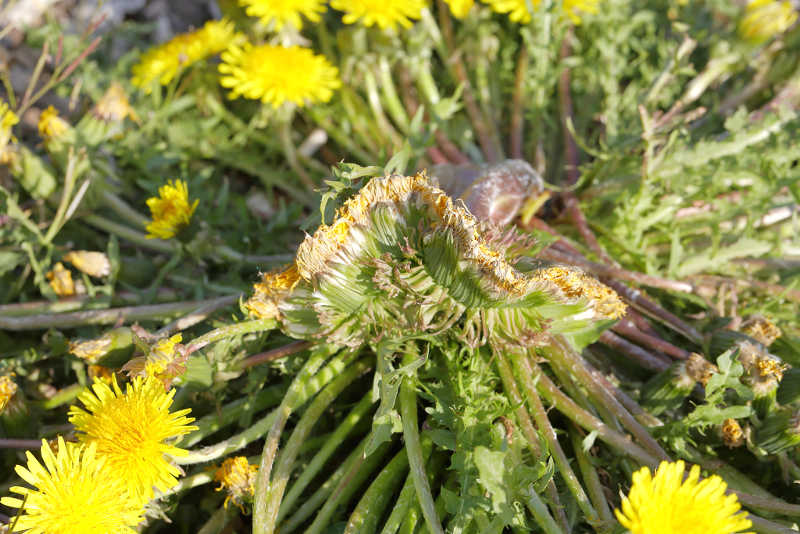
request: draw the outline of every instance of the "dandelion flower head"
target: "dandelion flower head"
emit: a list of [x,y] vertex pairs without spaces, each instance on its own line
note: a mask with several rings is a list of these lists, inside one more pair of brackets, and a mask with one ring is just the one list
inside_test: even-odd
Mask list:
[[174,237],[181,230],[188,225],[199,201],[195,200],[192,204],[189,203],[188,188],[185,182],[181,180],[175,180],[159,188],[158,195],[147,200],[147,204],[151,212],[152,220],[146,227],[148,238],[155,238],[168,239]]
[[[495,12],[508,14],[511,21],[526,24],[531,21],[532,14],[529,6],[536,10],[540,4],[541,0],[531,0],[530,3],[526,0],[485,0]],[[599,0],[564,0],[563,5],[564,12],[574,24],[580,24],[581,20],[580,13],[597,13],[597,4],[601,1]]]
[[246,8],[247,15],[260,18],[265,25],[274,24],[275,29],[280,31],[286,23],[298,29],[302,29],[302,16],[313,22],[317,22],[321,20],[320,14],[326,12],[325,2],[320,0],[239,0],[239,4]]
[[11,111],[7,103],[0,101],[0,163],[6,163],[10,160],[10,156],[7,152],[6,148],[9,143],[15,140],[12,134],[12,129],[19,121],[19,119],[15,113]]
[[253,497],[258,466],[249,464],[247,458],[242,456],[238,456],[226,459],[216,471],[214,475],[214,480],[220,484],[216,491],[226,490],[228,493],[224,503],[226,507],[230,501],[240,508]]
[[167,85],[185,68],[197,62],[205,59],[222,51],[239,38],[232,22],[222,18],[218,21],[209,21],[201,28],[195,31],[178,35],[169,41],[147,51],[132,69],[132,83],[149,93],[152,89],[153,82],[157,80],[162,85]]
[[128,117],[134,120],[138,120],[136,113],[131,105],[123,87],[119,83],[113,82],[92,110],[94,116],[99,119],[108,122],[115,121],[121,121]]
[[633,534],[732,534],[741,532],[751,527],[751,522],[744,513],[739,513],[740,505],[735,494],[725,495],[726,483],[716,474],[699,482],[700,466],[693,465],[688,476],[684,481],[685,464],[680,460],[676,462],[662,462],[653,476],[648,467],[644,467],[633,474],[631,491],[622,501],[621,510],[614,510],[621,524]]
[[9,375],[2,375],[0,378],[0,414],[2,412],[8,403],[16,393],[19,388]]
[[24,510],[18,518],[14,531],[25,531],[29,534],[112,534],[135,533],[134,527],[141,521],[141,506],[127,494],[122,478],[110,469],[95,446],[66,442],[60,436],[54,451],[48,443],[43,440],[41,450],[42,464],[31,452],[27,452],[27,467],[20,465],[16,467],[17,474],[34,488],[15,486],[9,490],[23,498],[5,497],[1,501],[3,505]]
[[746,7],[744,16],[741,21],[738,29],[741,37],[754,43],[761,43],[779,35],[792,26],[797,19],[798,15],[790,0],[751,0]]
[[341,83],[338,77],[338,69],[329,63],[324,56],[314,54],[310,49],[297,46],[286,47],[270,45],[253,46],[247,43],[242,46],[232,46],[222,54],[222,62],[219,66],[219,70],[222,75],[220,82],[222,86],[230,89],[229,98],[243,97],[268,103],[277,108],[286,102],[291,102],[301,107],[311,102],[328,102]]
[[445,0],[449,7],[452,14],[456,17],[460,19],[465,18],[468,13],[471,9],[474,4],[474,0]]
[[171,463],[171,457],[185,455],[186,451],[173,445],[170,441],[197,429],[189,424],[195,419],[188,417],[190,408],[171,413],[169,409],[173,401],[174,390],[166,391],[160,381],[151,377],[135,377],[127,386],[124,393],[113,376],[110,384],[96,379],[93,386],[78,396],[86,409],[75,406],[70,407],[69,420],[77,429],[81,442],[96,445],[98,453],[106,458],[110,468],[124,481],[131,496],[143,504],[153,496],[153,486],[163,492],[174,486],[181,471]]
[[131,359],[128,363],[123,366],[122,370],[127,372],[131,376],[149,376],[160,380],[167,389],[174,378],[185,372],[187,356],[181,348],[182,335],[179,333],[169,338],[165,338],[158,341],[151,347],[147,355]]
[[425,0],[397,0],[393,1],[375,0],[331,0],[332,7],[345,13],[342,20],[347,24],[352,24],[360,21],[365,26],[369,27],[376,25],[383,30],[396,28],[398,24],[405,28],[410,28],[412,24],[411,19],[420,19],[422,11],[426,5]]
[[68,123],[58,115],[58,111],[53,106],[49,106],[46,110],[42,111],[38,123],[38,129],[42,137],[47,140],[58,138],[68,131],[70,127]]

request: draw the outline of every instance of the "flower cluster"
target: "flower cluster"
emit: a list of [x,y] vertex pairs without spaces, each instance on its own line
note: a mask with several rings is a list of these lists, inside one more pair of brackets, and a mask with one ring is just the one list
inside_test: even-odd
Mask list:
[[158,380],[151,378],[134,378],[123,392],[112,375],[110,383],[97,379],[92,387],[78,396],[85,408],[72,406],[69,413],[70,421],[77,429],[79,443],[69,443],[59,437],[55,448],[43,441],[41,452],[42,464],[31,453],[27,452],[27,467],[17,466],[18,475],[32,487],[12,487],[11,491],[23,498],[3,497],[2,504],[21,510],[13,530],[37,533],[83,534],[132,533],[142,518],[144,505],[155,496],[154,489],[164,492],[176,484],[180,470],[171,463],[171,457],[183,455],[186,451],[171,444],[173,440],[194,430],[188,409],[170,412],[174,391],[166,392]]

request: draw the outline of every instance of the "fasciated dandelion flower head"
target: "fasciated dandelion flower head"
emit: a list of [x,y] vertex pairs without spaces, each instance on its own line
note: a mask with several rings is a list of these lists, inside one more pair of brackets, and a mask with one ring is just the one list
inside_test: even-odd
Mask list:
[[167,85],[180,74],[182,70],[191,65],[221,52],[241,37],[236,31],[232,22],[225,19],[207,22],[201,29],[178,35],[172,39],[147,51],[132,69],[132,83],[149,94],[155,81],[162,85]]
[[331,7],[344,12],[343,21],[347,24],[353,24],[359,22],[363,25],[368,27],[376,25],[382,30],[391,29],[396,29],[398,25],[409,29],[412,25],[412,19],[417,20],[421,18],[422,11],[428,4],[423,0],[398,0],[394,1],[374,0],[331,0]]
[[159,188],[158,195],[147,200],[147,205],[151,211],[152,221],[146,227],[148,238],[170,239],[175,236],[188,225],[200,200],[196,200],[190,204],[187,185],[182,179],[169,182]]
[[6,406],[16,393],[18,389],[17,385],[9,375],[2,375],[0,378],[0,414],[4,410]]
[[136,533],[135,526],[142,520],[142,508],[140,503],[130,497],[126,489],[123,478],[109,466],[94,444],[82,444],[66,442],[60,436],[54,449],[43,439],[41,450],[42,463],[31,452],[27,452],[27,466],[18,465],[15,472],[33,488],[16,486],[9,490],[23,498],[5,497],[0,501],[3,505],[22,510],[13,531],[25,531],[29,534],[110,534]]
[[301,107],[309,103],[330,101],[334,90],[341,86],[338,74],[338,69],[329,63],[324,56],[314,54],[312,50],[298,46],[285,47],[272,45],[253,46],[249,42],[241,46],[233,46],[223,53],[219,70],[222,75],[220,82],[223,87],[230,89],[229,98],[243,97],[268,103],[276,108],[287,102],[291,102]]
[[254,494],[258,466],[250,464],[246,457],[238,456],[237,457],[227,458],[215,472],[213,479],[221,485],[215,490],[220,491],[224,490],[229,493],[224,502],[225,507],[231,502],[241,509],[245,503],[250,501]]
[[790,0],[751,0],[746,7],[744,15],[740,22],[738,30],[740,36],[744,39],[754,43],[761,43],[779,35],[787,30],[796,22],[798,14]]
[[700,466],[694,465],[684,481],[685,463],[680,460],[676,462],[662,462],[653,475],[648,467],[644,467],[633,474],[631,488],[627,496],[622,499],[621,510],[617,509],[615,513],[620,523],[633,534],[733,534],[745,531],[753,525],[744,512],[740,512],[740,504],[735,494],[725,495],[727,485],[717,474],[700,481]]
[[247,15],[259,18],[264,25],[274,24],[274,28],[279,31],[287,24],[294,26],[297,30],[302,29],[303,17],[313,22],[319,22],[321,19],[320,15],[326,11],[325,2],[320,0],[239,0],[239,4],[246,8]]
[[48,108],[41,112],[38,123],[38,129],[41,135],[45,140],[49,140],[60,137],[70,129],[70,125],[63,119],[59,116],[58,112],[53,106],[49,106]]
[[190,409],[169,412],[175,390],[166,391],[160,381],[152,377],[134,377],[123,393],[116,380],[115,376],[109,384],[96,379],[93,386],[78,396],[84,407],[71,406],[68,419],[75,427],[82,442],[96,445],[98,454],[106,458],[110,468],[125,482],[130,495],[142,504],[152,497],[154,487],[161,491],[165,491],[177,484],[177,478],[181,473],[180,469],[171,463],[171,457],[186,455],[186,451],[172,444],[173,440],[196,429],[191,423],[194,419],[188,416]]

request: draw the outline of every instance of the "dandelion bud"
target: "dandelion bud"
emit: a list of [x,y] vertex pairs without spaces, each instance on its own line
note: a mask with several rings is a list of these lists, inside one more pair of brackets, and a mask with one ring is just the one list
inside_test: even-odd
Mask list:
[[258,466],[249,464],[246,457],[240,456],[226,459],[216,471],[213,479],[221,485],[215,490],[220,491],[224,490],[229,493],[224,502],[225,507],[231,502],[244,511],[244,505],[251,502],[255,491],[255,484]]
[[739,423],[735,419],[729,418],[722,422],[721,431],[724,443],[729,448],[733,448],[741,446],[744,442],[744,433]]
[[91,364],[103,363],[105,366],[116,367],[129,358],[133,348],[133,340],[131,328],[121,327],[112,330],[95,339],[70,342],[69,352]]
[[774,323],[763,317],[758,316],[748,319],[742,326],[741,331],[748,336],[754,339],[768,348],[776,339],[782,335],[781,331]]
[[762,418],[775,406],[778,386],[788,366],[781,361],[778,357],[767,352],[759,345],[749,342],[741,342],[738,344],[739,350],[739,359],[745,370],[745,375],[741,378],[742,382],[751,388],[754,395],[753,406]]
[[80,271],[97,278],[109,276],[111,267],[107,255],[101,252],[87,251],[72,251],[64,255],[63,259],[71,264]]
[[763,422],[756,432],[755,439],[756,445],[765,451],[769,454],[775,454],[780,452],[800,445],[800,413],[786,409],[780,409],[772,412]]
[[695,353],[691,353],[689,357],[686,361],[686,373],[694,380],[700,383],[705,387],[714,373],[718,372],[718,368],[712,363],[705,359],[702,355]]
[[189,223],[199,201],[189,202],[188,188],[185,182],[180,179],[159,187],[159,196],[148,199],[147,204],[151,212],[152,220],[146,227],[148,233],[147,238],[169,239],[179,234]]
[[652,377],[644,386],[642,392],[642,402],[649,412],[657,416],[665,411],[677,409],[691,393],[699,378],[689,372],[688,368],[697,369],[698,365],[693,365],[688,361],[680,361],[675,363],[668,368]]

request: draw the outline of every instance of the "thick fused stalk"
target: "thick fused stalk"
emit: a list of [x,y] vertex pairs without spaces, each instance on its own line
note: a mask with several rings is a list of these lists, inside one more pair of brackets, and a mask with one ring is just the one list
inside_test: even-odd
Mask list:
[[[353,356],[352,352],[345,351],[333,358],[323,371],[317,373],[329,354],[329,350],[321,350],[312,354],[291,385],[281,404],[275,411],[275,417],[266,439],[263,449],[256,482],[253,512],[253,531],[257,534],[264,534],[267,522],[266,509],[267,502],[266,497],[273,463],[277,450],[280,436],[288,418],[297,407],[308,398],[305,393],[310,389],[314,389],[319,382],[326,382],[342,372]],[[320,386],[315,389],[319,391]]]
[[357,424],[363,420],[373,404],[370,391],[365,396],[337,426],[335,431],[326,439],[325,443],[304,468],[302,472],[290,488],[282,502],[278,514],[278,522],[286,515],[308,485],[319,472],[330,457],[341,444]]
[[389,503],[408,468],[408,461],[406,452],[401,449],[374,480],[357,504],[349,519],[343,534],[372,534],[377,531],[378,523],[386,507]]
[[[416,387],[411,377],[405,377],[400,387],[399,396],[403,432],[409,464],[417,495],[426,523],[432,534],[444,534],[435,506],[425,470],[425,462],[421,445],[418,425],[416,395]],[[404,356],[403,365],[409,365],[416,359],[414,352],[409,352]]]
[[519,379],[525,393],[526,400],[530,408],[535,422],[541,434],[547,443],[550,452],[560,473],[589,523],[596,524],[600,518],[588,498],[577,477],[574,473],[559,443],[554,430],[548,419],[547,414],[536,390],[536,386],[531,376],[530,368],[526,366],[527,360],[523,355],[517,355],[512,358]]
[[350,366],[340,374],[322,391],[317,396],[307,409],[296,426],[282,452],[277,464],[275,474],[265,491],[261,493],[266,501],[266,515],[264,524],[259,524],[259,530],[253,532],[274,533],[280,505],[291,471],[300,448],[323,413],[342,391],[346,387],[368,370],[369,366],[366,361],[362,360]]

